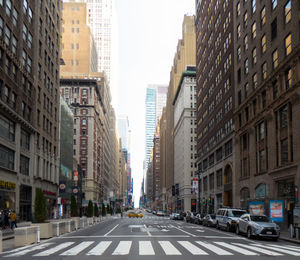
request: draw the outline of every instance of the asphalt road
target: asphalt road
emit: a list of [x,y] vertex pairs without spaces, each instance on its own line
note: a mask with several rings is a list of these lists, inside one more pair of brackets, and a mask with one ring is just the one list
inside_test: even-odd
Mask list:
[[107,260],[114,259],[122,260],[127,259],[143,259],[147,260],[154,259],[186,259],[197,259],[201,258],[208,259],[246,259],[270,259],[270,257],[278,259],[295,259],[300,257],[300,247],[294,244],[282,241],[275,242],[267,240],[250,240],[245,237],[210,228],[178,221],[170,220],[166,217],[158,217],[151,214],[145,213],[143,219],[131,219],[127,217],[109,219],[99,224],[56,238],[43,241],[38,245],[33,245],[4,252],[0,255],[1,259],[70,259],[74,260],[97,259],[103,259]]

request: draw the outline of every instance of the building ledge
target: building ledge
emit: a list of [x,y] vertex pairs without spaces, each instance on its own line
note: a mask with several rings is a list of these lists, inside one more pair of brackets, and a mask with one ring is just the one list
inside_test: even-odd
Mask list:
[[268,173],[270,175],[275,174],[279,172],[288,170],[293,168],[297,168],[298,165],[294,163],[295,164],[292,164],[281,167],[274,169]]

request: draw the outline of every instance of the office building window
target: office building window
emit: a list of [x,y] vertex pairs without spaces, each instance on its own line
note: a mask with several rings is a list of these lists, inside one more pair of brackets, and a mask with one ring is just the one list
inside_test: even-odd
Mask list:
[[255,47],[252,51],[252,66],[254,66],[257,62],[257,51]]
[[288,55],[291,53],[292,49],[292,38],[290,33],[285,39],[285,54]]
[[272,59],[273,69],[277,68],[278,64],[278,53],[277,48],[272,54]]
[[285,21],[286,24],[290,22],[291,18],[291,0],[287,1],[284,7]]
[[251,27],[252,37],[252,39],[255,39],[256,37],[256,22],[254,22]]
[[286,70],[285,73],[285,83],[286,89],[290,88],[292,84],[292,69],[290,68]]
[[260,14],[261,18],[261,26],[263,26],[266,22],[266,9],[267,8],[263,7]]
[[24,175],[29,176],[29,163],[30,159],[22,155],[20,155],[20,173]]
[[15,154],[14,151],[0,144],[0,167],[2,167],[6,168],[10,170],[14,170],[14,163],[15,157],[14,159]]
[[264,62],[261,67],[261,71],[262,75],[261,74],[262,80],[265,80],[267,76],[267,64],[268,63]]
[[252,9],[252,13],[254,13],[256,10],[256,0],[251,0]]
[[266,51],[266,46],[267,48],[266,43],[266,35],[263,35],[262,39],[261,37],[261,47],[262,53],[265,53]]

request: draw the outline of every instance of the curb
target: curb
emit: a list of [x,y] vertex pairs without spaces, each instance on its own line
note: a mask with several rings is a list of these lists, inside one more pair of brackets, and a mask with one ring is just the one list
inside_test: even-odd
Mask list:
[[300,244],[300,240],[293,239],[291,238],[287,238],[281,237],[278,239],[282,240],[297,244]]

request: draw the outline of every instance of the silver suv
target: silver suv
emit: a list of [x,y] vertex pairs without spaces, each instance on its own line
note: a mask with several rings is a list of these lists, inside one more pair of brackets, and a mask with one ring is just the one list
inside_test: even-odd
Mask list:
[[216,225],[217,229],[224,228],[227,230],[225,231],[235,231],[237,221],[242,215],[246,213],[246,211],[245,210],[237,209],[225,208],[221,208],[217,211],[216,218]]

